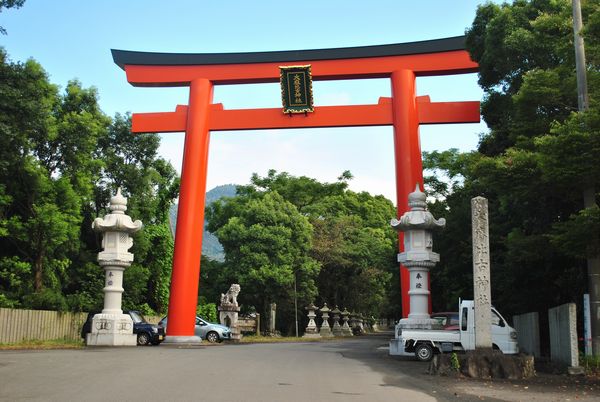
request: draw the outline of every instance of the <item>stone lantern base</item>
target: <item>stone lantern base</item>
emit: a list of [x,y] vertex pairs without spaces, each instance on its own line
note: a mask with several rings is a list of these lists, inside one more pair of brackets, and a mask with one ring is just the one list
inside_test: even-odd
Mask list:
[[93,318],[91,332],[86,335],[86,344],[89,346],[137,346],[137,335],[133,333],[133,322],[130,315],[122,314],[96,314]]
[[238,306],[226,305],[222,305],[218,307],[219,313],[219,320],[221,324],[226,326],[231,329],[231,340],[234,342],[240,342],[242,337],[241,330],[238,324],[238,317],[240,308]]
[[342,324],[342,336],[347,337],[354,336],[351,329],[346,322],[343,326]]

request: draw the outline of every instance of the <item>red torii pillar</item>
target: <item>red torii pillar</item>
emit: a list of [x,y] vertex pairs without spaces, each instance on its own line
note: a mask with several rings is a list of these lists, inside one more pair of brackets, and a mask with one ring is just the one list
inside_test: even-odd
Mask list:
[[[197,303],[204,218],[210,135],[209,128],[209,108],[212,101],[213,87],[209,80],[202,78],[191,81],[185,132],[185,138],[176,235],[171,283],[171,290],[169,298],[169,313],[167,330],[174,335],[185,336],[190,336],[194,334],[195,318],[192,321],[192,331],[188,332],[190,327],[179,323],[178,317],[195,317]],[[189,263],[196,264],[197,269],[190,269]],[[173,320],[172,310],[178,311]],[[173,323],[175,323],[173,331],[169,331]]]
[[[113,58],[118,65],[125,69],[129,83],[140,86],[190,86],[189,106],[178,106],[174,112],[132,114],[132,129],[133,133],[186,131],[168,318],[168,337],[184,340],[194,334],[194,321],[199,279],[210,131],[286,128],[301,128],[393,125],[398,217],[408,209],[407,198],[417,183],[423,186],[422,165],[419,138],[419,124],[463,123],[479,121],[479,102],[430,102],[428,97],[416,97],[415,76],[455,74],[477,71],[477,66],[464,50],[464,36],[430,41],[367,47],[281,52],[226,54],[162,54],[113,50]],[[316,107],[313,113],[291,117],[282,113],[281,109],[259,109],[225,110],[221,104],[212,104],[213,85],[271,82],[279,81],[279,65],[311,64],[314,79],[345,79],[390,77],[392,87],[392,98],[381,98],[377,105],[361,105]],[[408,271],[401,266],[402,314],[407,317],[410,309],[408,294],[409,286]],[[403,241],[401,233],[399,247],[403,252]]]
[[[424,189],[419,132],[419,123],[416,93],[416,78],[414,72],[409,70],[395,70],[391,76],[393,115],[396,186],[397,208],[398,220],[408,209],[408,195],[414,190],[417,183]],[[410,299],[408,294],[410,285],[410,275],[408,269],[401,264],[400,275],[403,317],[407,317],[410,311]],[[400,252],[404,251],[404,233],[399,231],[399,248]],[[429,296],[429,311],[431,311],[431,300]]]

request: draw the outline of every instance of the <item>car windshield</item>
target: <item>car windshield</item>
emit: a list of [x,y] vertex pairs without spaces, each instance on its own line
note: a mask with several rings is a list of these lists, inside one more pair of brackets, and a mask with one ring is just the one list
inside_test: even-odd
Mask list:
[[137,312],[133,311],[131,311],[129,312],[132,319],[135,324],[145,322],[145,320],[143,316]]

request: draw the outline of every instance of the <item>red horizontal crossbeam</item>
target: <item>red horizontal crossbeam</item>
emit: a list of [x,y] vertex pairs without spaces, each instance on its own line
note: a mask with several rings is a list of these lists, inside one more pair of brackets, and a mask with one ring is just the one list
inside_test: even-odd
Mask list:
[[[363,58],[334,60],[314,60],[304,61],[299,64],[311,64],[313,80],[333,80],[365,78],[378,78],[389,77],[392,72],[401,69],[407,69],[415,72],[416,76],[425,76],[467,73],[478,71],[478,65],[473,61],[465,50],[447,51],[447,52]],[[235,84],[279,82],[280,77],[279,66],[291,63],[272,62],[270,63],[199,65],[124,65],[128,82],[136,86],[186,86],[195,78],[206,78],[214,84]]]
[[[222,104],[212,104],[209,119],[210,130],[215,131],[295,128],[311,128],[357,126],[381,126],[393,124],[393,119],[391,98],[380,98],[379,104],[370,105],[327,106],[315,107],[315,112],[304,115],[284,115],[281,108],[225,110]],[[462,102],[441,102],[433,103],[429,101],[429,97],[417,97],[419,121],[422,124],[467,123],[479,122],[480,117],[478,101]],[[186,130],[187,112],[187,106],[179,105],[174,112],[144,113],[134,113],[132,117],[132,129],[133,133],[164,132],[181,132]]]

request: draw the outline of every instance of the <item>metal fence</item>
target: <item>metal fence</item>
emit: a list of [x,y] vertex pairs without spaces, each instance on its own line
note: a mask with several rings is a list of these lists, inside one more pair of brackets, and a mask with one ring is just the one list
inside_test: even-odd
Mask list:
[[36,310],[28,310],[0,308],[0,343],[14,343],[29,340],[44,340],[61,339],[76,340],[80,339],[80,332],[83,324],[87,316],[87,313],[78,313]]

